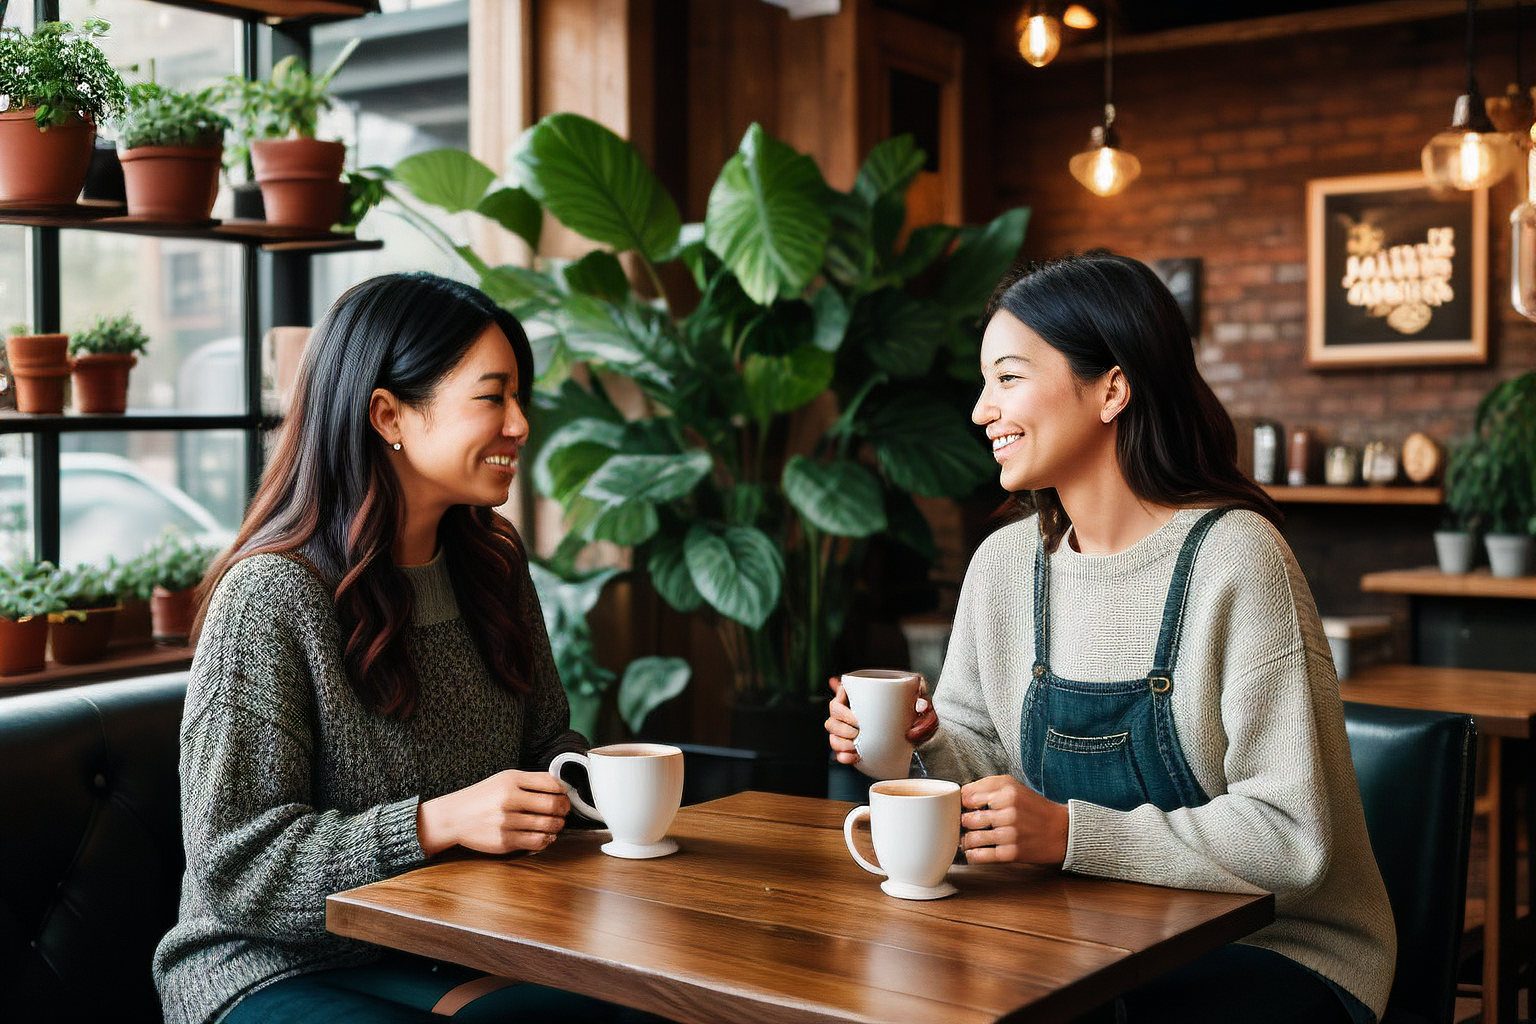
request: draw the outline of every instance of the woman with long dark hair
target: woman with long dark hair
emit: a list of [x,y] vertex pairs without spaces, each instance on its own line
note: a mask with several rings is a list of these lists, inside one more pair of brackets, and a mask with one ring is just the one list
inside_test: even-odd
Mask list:
[[[964,848],[971,863],[1023,862],[1166,886],[1276,894],[1276,922],[1120,999],[1102,1015],[1123,1022],[1287,1021],[1374,1024],[1385,1007],[1395,961],[1394,923],[1366,830],[1331,659],[1307,584],[1275,524],[1279,510],[1237,467],[1234,425],[1198,371],[1191,337],[1175,300],[1146,265],[1099,250],[1052,262],[1002,284],[992,301],[980,356],[984,383],[972,418],[984,427],[1019,517],[983,542],[968,567],[941,680],[910,731],[928,773],[962,783]],[[839,760],[852,764],[857,725],[839,686],[826,725]]]
[[520,985],[472,998],[490,987],[473,972],[394,954],[325,932],[326,896],[401,872],[454,845],[492,853],[544,849],[562,829],[569,802],[544,768],[557,753],[587,746],[572,730],[519,537],[493,509],[505,503],[528,432],[525,412],[534,374],[529,342],[517,320],[472,287],[424,273],[377,277],[351,289],[333,305],[309,339],[282,437],[233,546],[208,574],[181,733],[182,808],[186,863],[179,920],[157,949],[154,972],[168,1022],[175,1024],[434,1021],[449,1002],[477,1020],[611,1020],[615,1007],[552,990]]

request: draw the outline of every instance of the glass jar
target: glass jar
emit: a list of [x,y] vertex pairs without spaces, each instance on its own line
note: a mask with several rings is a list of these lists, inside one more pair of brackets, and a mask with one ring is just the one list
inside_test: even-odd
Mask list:
[[1326,484],[1340,486],[1352,485],[1355,481],[1358,464],[1358,453],[1352,446],[1340,444],[1329,447],[1326,451],[1324,473]]

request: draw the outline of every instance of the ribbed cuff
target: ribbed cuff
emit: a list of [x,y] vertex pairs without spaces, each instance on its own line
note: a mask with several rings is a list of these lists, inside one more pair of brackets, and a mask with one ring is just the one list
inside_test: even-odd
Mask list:
[[381,807],[378,820],[379,864],[385,875],[395,874],[425,862],[426,856],[420,842],[418,822],[419,797],[413,797]]
[[1062,866],[1064,870],[1081,874],[1100,876],[1113,876],[1123,873],[1125,844],[1116,834],[1120,823],[1124,818],[1123,813],[1076,799],[1068,801],[1069,824],[1066,854]]

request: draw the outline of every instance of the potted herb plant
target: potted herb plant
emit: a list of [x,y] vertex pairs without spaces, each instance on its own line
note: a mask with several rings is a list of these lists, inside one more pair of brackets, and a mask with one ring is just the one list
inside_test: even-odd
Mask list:
[[1437,561],[1441,572],[1449,574],[1463,574],[1470,571],[1474,554],[1477,493],[1481,483],[1474,471],[1475,446],[1471,438],[1451,446],[1446,462],[1444,500],[1446,515],[1442,528],[1434,533]]
[[1472,437],[1457,451],[1455,464],[1448,466],[1446,504],[1473,531],[1482,532],[1493,575],[1504,577],[1523,576],[1529,561],[1533,533],[1536,529],[1536,371],[1530,371],[1493,387],[1481,400],[1475,413]]
[[137,363],[138,354],[146,350],[149,340],[142,328],[129,312],[113,317],[101,316],[86,330],[75,334],[69,342],[70,366],[74,381],[74,404],[77,411],[90,414],[122,413],[126,410],[129,372]]
[[77,28],[66,22],[44,22],[29,36],[17,29],[0,29],[0,95],[6,102],[0,116],[0,202],[41,206],[72,206],[82,188],[91,159],[97,124],[120,111],[124,98],[123,82],[94,41],[108,30],[107,22],[89,18]]
[[83,664],[100,659],[112,634],[113,622],[118,606],[107,569],[84,563],[70,569],[59,569],[54,576],[53,592],[64,604],[64,608],[48,613],[50,647],[53,659],[60,664]]
[[142,555],[146,582],[152,581],[151,604],[153,638],[157,643],[184,644],[191,633],[196,603],[196,589],[217,553],[217,549],[200,543],[180,533],[168,531]]
[[26,324],[16,324],[11,328],[6,341],[7,359],[15,388],[16,406],[21,413],[61,413],[64,405],[64,386],[70,372],[67,354],[68,336],[63,334],[32,334]]
[[315,139],[319,114],[334,104],[329,90],[335,75],[359,43],[354,38],[320,77],[312,77],[303,61],[291,56],[276,63],[267,82],[231,76],[218,91],[231,114],[241,143],[236,149],[238,163],[248,154],[256,180],[261,187],[266,219],[271,223],[323,231],[342,220],[344,143]]
[[123,563],[109,557],[107,567],[108,582],[117,599],[119,610],[113,621],[112,643],[124,646],[144,646],[152,642],[152,622],[150,602],[154,586],[149,560],[142,555]]
[[64,603],[52,589],[54,566],[47,562],[24,562],[17,564],[0,566],[0,676],[14,676],[40,671],[45,667],[46,647],[49,629],[48,615],[65,607]]
[[185,94],[151,82],[132,85],[127,91],[126,112],[118,122],[119,154],[123,168],[129,216],[173,223],[196,223],[208,220],[217,195],[225,132],[231,123],[213,107],[213,90]]

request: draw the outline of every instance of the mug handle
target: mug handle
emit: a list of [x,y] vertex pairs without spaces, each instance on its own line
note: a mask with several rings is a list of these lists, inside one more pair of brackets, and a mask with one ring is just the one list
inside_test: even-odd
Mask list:
[[565,752],[552,759],[548,769],[549,773],[559,782],[575,809],[586,817],[600,823],[606,823],[598,811],[583,800],[573,786],[561,778],[560,771],[566,764],[579,763],[587,769],[590,777],[590,765],[586,755],[574,752]]
[[884,877],[888,877],[886,872],[876,865],[865,859],[855,848],[853,836],[854,827],[859,820],[868,818],[871,808],[867,805],[856,807],[846,816],[843,827],[845,842],[850,853],[857,864],[865,870],[873,874]]

